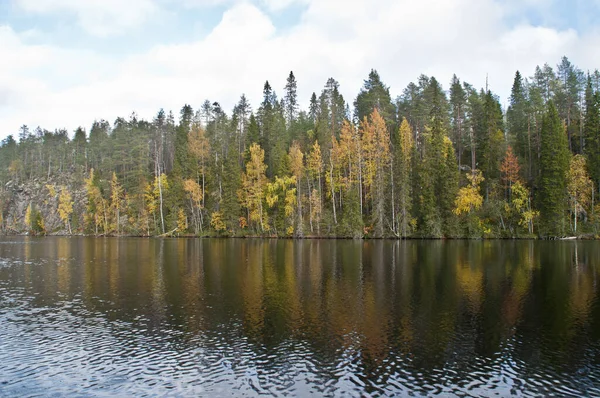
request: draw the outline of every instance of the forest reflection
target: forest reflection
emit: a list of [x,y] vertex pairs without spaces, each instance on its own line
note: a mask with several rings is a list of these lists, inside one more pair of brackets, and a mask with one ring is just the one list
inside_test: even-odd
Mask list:
[[22,267],[0,267],[0,278],[10,284],[25,286],[35,292],[31,304],[46,308],[78,297],[90,313],[110,321],[132,322],[145,318],[145,333],[173,330],[175,343],[184,345],[201,336],[207,337],[217,333],[233,346],[242,338],[257,352],[276,352],[281,356],[292,342],[301,342],[312,354],[327,378],[326,372],[359,364],[364,378],[382,383],[402,371],[419,370],[425,383],[438,370],[451,368],[457,371],[475,366],[478,360],[496,361],[508,356],[514,361],[574,371],[596,360],[585,353],[599,342],[600,330],[597,299],[600,246],[595,242],[481,241],[393,241],[206,239],[26,238],[18,244],[0,244],[0,257],[22,259]]

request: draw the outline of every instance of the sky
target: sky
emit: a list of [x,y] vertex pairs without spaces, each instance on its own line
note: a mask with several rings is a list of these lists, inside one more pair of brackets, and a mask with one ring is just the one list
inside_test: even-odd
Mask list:
[[352,103],[371,69],[376,69],[394,98],[421,74],[435,76],[446,89],[453,74],[476,87],[484,87],[487,75],[490,87],[506,105],[515,71],[531,77],[536,65],[547,63],[554,67],[564,55],[584,71],[600,68],[600,0],[126,0],[0,0],[0,140],[12,133],[16,138],[20,125],[50,129],[66,128],[71,134],[79,126],[89,129],[94,120],[104,119],[113,122],[118,116],[127,118],[134,112],[141,118],[152,119],[161,108],[178,113],[184,103],[198,109],[204,100],[217,101],[229,113],[243,92],[256,110],[266,79],[281,97],[288,72],[293,71],[297,79],[300,104],[305,109],[313,91],[319,93],[330,76],[336,79],[347,102]]

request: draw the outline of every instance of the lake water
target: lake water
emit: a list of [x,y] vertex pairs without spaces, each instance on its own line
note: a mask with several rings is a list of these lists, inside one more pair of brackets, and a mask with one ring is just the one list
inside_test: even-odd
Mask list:
[[466,396],[549,395],[565,396],[600,395],[600,308],[599,304],[600,242],[468,241],[378,241],[210,239],[58,238],[0,237],[0,396],[245,396],[270,395],[306,396],[455,395]]

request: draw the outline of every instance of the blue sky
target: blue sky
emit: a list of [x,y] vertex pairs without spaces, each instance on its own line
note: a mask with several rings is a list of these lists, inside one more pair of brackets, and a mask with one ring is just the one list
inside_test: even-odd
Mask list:
[[206,99],[220,102],[228,111],[244,92],[255,106],[259,102],[264,81],[268,79],[277,91],[281,91],[290,69],[297,75],[301,103],[306,104],[311,93],[320,91],[329,76],[338,80],[346,100],[352,102],[370,68],[377,68],[394,97],[422,73],[435,76],[446,84],[454,73],[464,80],[480,88],[488,75],[493,90],[505,99],[517,68],[526,76],[532,75],[535,65],[547,62],[554,66],[564,54],[585,71],[600,66],[600,0],[420,0],[151,0],[0,0],[0,93],[0,138],[16,133],[20,125],[41,126],[47,129],[89,127],[94,120],[102,118],[111,121],[134,111],[142,117],[150,118],[161,108],[177,111],[186,102],[197,108]]

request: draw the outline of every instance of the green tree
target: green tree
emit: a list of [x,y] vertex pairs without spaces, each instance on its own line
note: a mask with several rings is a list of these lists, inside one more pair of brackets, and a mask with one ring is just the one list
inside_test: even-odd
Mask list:
[[456,149],[459,169],[462,167],[463,144],[466,118],[467,98],[466,93],[460,81],[455,74],[453,75],[450,92],[451,117],[452,129],[451,139]]
[[549,101],[546,113],[543,119],[541,131],[541,142],[540,175],[538,185],[539,191],[536,197],[541,216],[541,233],[548,236],[556,236],[565,233],[565,219],[567,184],[567,174],[569,166],[569,155],[567,138],[561,121],[553,101]]
[[394,224],[394,230],[397,236],[405,238],[410,234],[413,223],[412,212],[412,189],[413,169],[412,171],[414,151],[415,151],[412,130],[407,120],[404,118],[401,123],[398,135],[398,143],[395,150],[394,163],[395,168],[394,172],[395,188],[394,192],[398,192],[396,200],[395,196],[392,201],[397,210],[394,212],[396,221]]
[[596,187],[600,186],[600,101],[600,97],[597,91],[595,93],[592,84],[592,78],[588,75],[587,83],[585,93],[585,112],[584,135],[585,139],[584,152],[587,158],[587,162],[591,177],[594,182]]
[[373,111],[377,110],[380,115],[384,120],[390,131],[394,127],[396,111],[395,107],[392,103],[388,87],[382,82],[379,73],[373,69],[370,72],[367,80],[365,80],[362,88],[354,102],[356,120],[363,121],[365,117],[370,117]]
[[285,88],[284,105],[285,117],[288,130],[295,121],[297,117],[298,108],[297,91],[297,85],[296,78],[291,70],[287,79]]
[[516,155],[520,160],[525,169],[525,177],[527,181],[531,181],[532,175],[532,146],[531,131],[528,116],[528,108],[527,91],[522,76],[518,70],[515,75],[510,98],[510,103],[506,114],[507,120],[508,134],[510,138],[514,143]]
[[224,164],[222,188],[223,192],[219,209],[222,214],[221,218],[227,230],[231,234],[235,234],[239,228],[239,221],[241,214],[241,208],[239,200],[239,191],[242,186],[242,170],[240,164],[239,154],[234,147],[230,145]]
[[447,135],[448,128],[447,105],[444,94],[437,80],[431,78],[431,101],[429,125],[423,135],[423,140],[416,184],[415,196],[417,213],[417,224],[421,235],[428,237],[441,237],[452,233],[452,222],[454,201],[458,187],[458,170],[452,144]]

